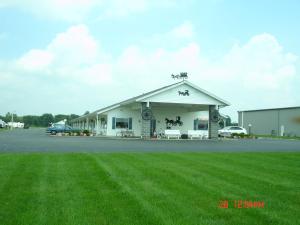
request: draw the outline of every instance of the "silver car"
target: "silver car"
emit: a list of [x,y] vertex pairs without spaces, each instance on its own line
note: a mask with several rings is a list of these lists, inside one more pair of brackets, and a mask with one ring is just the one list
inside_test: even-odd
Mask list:
[[218,130],[218,135],[222,137],[231,137],[235,135],[233,134],[242,134],[246,135],[247,134],[247,130],[245,128],[237,126],[227,126],[222,129]]

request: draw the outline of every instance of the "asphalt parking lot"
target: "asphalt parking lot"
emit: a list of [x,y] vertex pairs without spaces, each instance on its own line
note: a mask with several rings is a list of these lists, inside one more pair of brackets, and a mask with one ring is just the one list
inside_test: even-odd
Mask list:
[[168,152],[172,151],[177,152],[250,152],[266,152],[289,151],[300,151],[300,141],[296,140],[275,140],[267,139],[245,140],[157,140],[123,139],[92,137],[65,137],[51,136],[45,133],[45,129],[17,129],[10,131],[0,131],[0,152]]

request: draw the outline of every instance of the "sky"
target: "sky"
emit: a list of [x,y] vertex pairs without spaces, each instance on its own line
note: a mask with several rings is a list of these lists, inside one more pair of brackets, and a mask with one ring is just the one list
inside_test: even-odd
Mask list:
[[14,112],[20,115],[40,115],[44,113],[82,114],[87,110],[92,111],[174,82],[170,75],[186,71],[189,76],[189,81],[231,103],[229,107],[222,109],[221,113],[231,116],[236,122],[238,110],[278,107],[300,106],[300,47],[299,43],[300,31],[300,2],[296,0],[255,0],[251,1],[233,0],[212,0],[208,1],[196,0],[48,0],[41,1],[30,0],[0,0],[0,114],[4,115],[8,112]]

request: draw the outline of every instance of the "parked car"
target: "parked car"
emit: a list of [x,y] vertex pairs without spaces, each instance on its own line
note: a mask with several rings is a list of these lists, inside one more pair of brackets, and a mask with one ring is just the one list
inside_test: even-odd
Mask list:
[[47,128],[46,131],[46,133],[54,134],[59,133],[66,133],[74,131],[72,130],[74,129],[70,126],[61,124],[56,124],[52,126]]
[[247,130],[245,128],[237,126],[227,126],[229,127],[225,127],[222,129],[218,130],[218,135],[221,137],[233,137],[235,133],[236,134],[242,134],[246,135],[247,134]]
[[7,126],[7,125],[4,121],[0,119],[0,128],[6,128]]

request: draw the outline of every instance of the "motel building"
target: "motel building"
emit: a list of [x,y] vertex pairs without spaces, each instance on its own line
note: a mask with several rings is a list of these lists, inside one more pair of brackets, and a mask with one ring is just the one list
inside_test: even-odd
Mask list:
[[179,82],[163,87],[95,111],[86,115],[84,115],[71,121],[71,125],[76,129],[89,130],[99,136],[132,136],[144,138],[166,136],[162,134],[173,134],[176,138],[178,134],[199,134],[208,138],[218,138],[218,126],[219,116],[218,109],[229,105],[229,103],[216,96],[185,80]]

